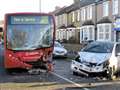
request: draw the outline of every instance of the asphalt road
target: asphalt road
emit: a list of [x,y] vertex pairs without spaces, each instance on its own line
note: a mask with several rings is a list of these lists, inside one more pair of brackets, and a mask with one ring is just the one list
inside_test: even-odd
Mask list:
[[[79,76],[81,75],[75,76],[73,75],[71,69],[70,71],[70,66],[71,60],[66,59],[62,58],[56,58],[55,61],[55,65],[54,72],[52,72],[48,74],[44,73],[40,73],[39,75],[31,75],[26,72],[15,73],[12,75],[7,74],[4,68],[3,61],[4,59],[3,54],[4,50],[2,45],[0,45],[0,87],[3,87],[1,86],[7,83],[37,83],[35,82],[40,83],[48,82],[51,83],[55,83],[59,85],[63,85],[65,87],[63,88],[58,89],[60,88],[57,89],[60,90],[102,90],[100,89],[105,90],[120,90],[120,83],[119,78],[115,81],[104,80],[99,78],[100,77],[94,76],[95,77],[91,77]],[[2,90],[2,88],[0,88],[0,90]],[[47,89],[45,90],[50,90],[48,89]]]

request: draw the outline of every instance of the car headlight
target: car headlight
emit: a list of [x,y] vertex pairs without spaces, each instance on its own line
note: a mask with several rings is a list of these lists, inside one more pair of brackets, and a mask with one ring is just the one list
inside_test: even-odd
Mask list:
[[103,68],[107,67],[109,64],[109,60],[106,60],[106,61],[100,64],[97,65],[99,66],[103,65]]
[[55,53],[59,53],[59,51],[55,51]]
[[67,50],[64,50],[65,55],[67,52]]
[[75,61],[80,62],[81,62],[80,56],[76,56]]
[[109,64],[109,60],[105,61],[103,64],[103,68],[108,66]]

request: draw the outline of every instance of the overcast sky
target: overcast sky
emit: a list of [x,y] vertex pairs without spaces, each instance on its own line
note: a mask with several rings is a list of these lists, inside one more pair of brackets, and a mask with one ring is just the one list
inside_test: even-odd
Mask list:
[[[5,13],[16,12],[39,12],[40,8],[39,10],[39,0],[2,0],[0,3],[0,20],[3,20],[4,16]],[[41,0],[42,4],[41,3],[41,8],[42,12],[49,12],[54,10],[55,6],[61,6],[59,7],[67,6],[73,3],[73,0]]]

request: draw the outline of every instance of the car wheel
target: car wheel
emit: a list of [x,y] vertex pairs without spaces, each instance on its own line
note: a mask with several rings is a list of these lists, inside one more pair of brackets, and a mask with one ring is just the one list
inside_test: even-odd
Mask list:
[[116,75],[114,75],[114,71],[112,67],[109,67],[108,72],[108,79],[111,80],[115,80],[116,79]]
[[78,73],[74,71],[73,70],[73,75],[78,75]]

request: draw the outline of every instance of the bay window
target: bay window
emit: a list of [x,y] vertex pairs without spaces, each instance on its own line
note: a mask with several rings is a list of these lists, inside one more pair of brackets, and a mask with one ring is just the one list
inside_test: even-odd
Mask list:
[[111,24],[98,24],[97,27],[98,28],[97,37],[98,40],[102,40],[105,41],[103,40],[111,41],[111,31],[112,33],[111,28]]

